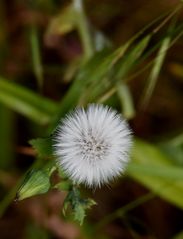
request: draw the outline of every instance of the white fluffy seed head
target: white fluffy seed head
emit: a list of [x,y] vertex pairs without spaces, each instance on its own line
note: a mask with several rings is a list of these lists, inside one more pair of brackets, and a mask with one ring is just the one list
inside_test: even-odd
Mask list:
[[114,110],[106,106],[94,104],[90,104],[86,110],[80,108],[67,115],[59,124],[54,135],[54,150],[58,160],[58,165],[62,167],[69,178],[76,184],[84,183],[87,187],[99,187],[103,184],[108,183],[122,172],[123,172],[128,161],[128,154],[131,144],[131,132],[125,120]]

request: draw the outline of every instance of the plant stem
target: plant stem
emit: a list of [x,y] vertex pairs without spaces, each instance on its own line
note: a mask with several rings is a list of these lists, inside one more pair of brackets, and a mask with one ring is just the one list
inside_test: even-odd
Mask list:
[[81,39],[84,52],[84,58],[89,59],[93,54],[93,46],[91,36],[89,29],[89,25],[84,11],[83,4],[82,0],[73,0],[73,6],[75,10],[76,14],[76,18],[78,31],[79,34]]
[[36,26],[32,25],[30,31],[30,43],[31,47],[32,61],[32,65],[35,76],[37,80],[38,88],[39,86],[39,91],[42,92],[43,82],[44,81],[43,76],[43,68],[41,58],[40,48],[38,36],[38,29],[37,31]]
[[145,195],[140,197],[133,201],[123,207],[118,209],[109,215],[108,215],[96,225],[96,229],[97,229],[105,225],[119,217],[121,217],[126,213],[131,210],[132,210],[137,207],[146,202],[147,201],[148,201],[154,198],[155,196],[155,194],[151,192],[146,194]]

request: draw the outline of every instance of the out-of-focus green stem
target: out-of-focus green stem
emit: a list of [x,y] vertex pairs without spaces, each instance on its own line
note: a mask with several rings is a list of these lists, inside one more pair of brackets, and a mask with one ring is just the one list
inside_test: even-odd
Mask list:
[[171,23],[168,29],[168,35],[164,39],[157,54],[156,61],[155,59],[154,65],[150,73],[150,75],[146,85],[145,90],[140,103],[140,108],[142,108],[144,110],[147,106],[149,102],[155,88],[158,78],[159,75],[168,50],[170,46],[172,36],[172,32],[175,26],[176,20],[176,18],[173,18]]
[[80,35],[80,39],[81,39],[84,52],[84,56],[86,59],[90,58],[93,54],[93,46],[91,36],[89,29],[89,27],[87,19],[84,11],[83,4],[82,0],[73,0],[73,4],[75,11],[76,23],[79,35]]
[[112,213],[107,216],[96,225],[96,229],[97,229],[109,223],[117,218],[124,216],[124,214],[131,210],[132,210],[137,207],[150,200],[154,198],[155,196],[155,194],[151,192],[146,194],[145,195],[140,197],[126,205],[118,209]]
[[1,144],[0,151],[0,168],[7,169],[8,169],[12,166],[14,158],[13,149],[13,144],[14,136],[13,138],[14,132],[14,112],[12,111],[2,104],[0,104],[0,135],[0,146]]
[[4,61],[4,57],[6,56],[7,50],[7,43],[8,45],[7,37],[7,33],[5,23],[5,9],[4,2],[2,1],[0,1],[0,73],[3,70],[4,66],[3,67]]
[[[7,169],[12,165],[13,161],[13,153],[12,149],[13,141],[14,121],[14,115],[12,111],[2,104],[0,102],[0,154],[0,168]],[[0,1],[0,72],[3,72],[4,70],[6,54],[7,54],[7,47],[8,43],[7,38],[6,23],[5,25],[6,20],[5,15],[5,6],[3,1]]]
[[36,77],[39,89],[41,92],[43,85],[43,69],[41,60],[40,49],[38,37],[38,33],[36,27],[34,26],[32,26],[30,32],[30,42],[31,46],[32,60],[32,65],[34,73]]
[[157,33],[171,18],[179,11],[180,11],[183,6],[183,5],[181,2],[168,16],[164,19],[165,20],[161,22],[158,26],[159,27],[156,27],[153,31],[153,33]]
[[131,119],[135,116],[135,112],[132,96],[130,91],[127,85],[122,82],[119,82],[116,84],[117,94],[120,100],[122,109],[123,115],[126,119]]

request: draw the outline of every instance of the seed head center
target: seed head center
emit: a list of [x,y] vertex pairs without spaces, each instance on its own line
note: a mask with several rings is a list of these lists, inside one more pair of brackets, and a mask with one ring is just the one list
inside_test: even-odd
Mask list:
[[95,160],[99,160],[103,159],[104,156],[108,153],[109,147],[109,146],[105,140],[100,138],[100,137],[93,136],[92,134],[88,134],[87,137],[83,137],[83,139],[80,145],[81,149],[81,153],[85,159],[86,158],[89,159],[91,161]]

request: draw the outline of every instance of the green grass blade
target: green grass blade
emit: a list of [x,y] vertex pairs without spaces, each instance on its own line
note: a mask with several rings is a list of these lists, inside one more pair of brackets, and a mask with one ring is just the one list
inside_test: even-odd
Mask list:
[[183,231],[180,232],[171,239],[183,239]]
[[96,82],[98,83],[104,77],[109,73],[111,69],[114,65],[123,55],[129,46],[129,42],[123,46],[119,48],[110,54],[106,51],[105,50],[101,52],[95,54],[87,63],[82,66],[75,80],[67,93],[61,102],[60,107],[60,109],[56,118],[53,124],[54,128],[56,123],[57,124],[60,118],[71,109],[76,106],[84,90],[88,88],[88,86],[91,86],[91,83]]
[[4,79],[5,78],[0,77],[0,102],[1,102],[12,109],[13,110],[25,116],[39,124],[43,125],[49,123],[55,113],[56,113],[57,107],[56,103],[46,98],[42,97],[35,93],[19,85],[14,83],[10,83],[9,81]]
[[116,85],[117,94],[120,100],[121,105],[122,109],[123,115],[126,119],[130,119],[134,117],[135,113],[135,112],[132,96],[129,89],[127,85],[121,82],[118,82]]
[[163,179],[179,181],[182,180],[183,182],[183,168],[182,168],[175,166],[167,166],[167,165],[162,166],[162,167],[149,164],[147,165],[143,165],[133,162],[129,163],[128,172],[133,173],[137,173],[149,176],[158,177],[162,178]]
[[[125,57],[124,56],[126,52],[132,45],[147,29],[157,21],[153,21],[153,22],[139,32],[123,45],[111,53],[105,54],[102,52],[97,53],[88,61],[83,65],[81,67],[72,85],[60,104],[60,109],[52,125],[51,130],[53,129],[63,115],[78,104],[85,105],[86,103],[96,101],[107,91],[116,83],[111,81],[113,78],[118,79],[125,76],[134,65],[135,61],[140,58],[149,41],[151,37],[151,34],[147,35],[141,39],[139,43],[135,45]],[[168,19],[174,15],[180,8],[180,6],[166,14],[165,17]],[[162,25],[157,28],[159,29],[165,24],[160,24]],[[162,18],[158,18],[159,20]]]
[[176,164],[180,166],[183,166],[183,134],[180,134],[176,136],[175,137],[159,143],[160,148],[166,153],[171,156],[171,159],[174,164]]
[[124,79],[128,73],[137,62],[137,61],[141,56],[148,44],[151,38],[151,34],[150,34],[146,36],[135,45],[122,60],[118,62],[114,71],[115,72],[115,76],[114,77],[118,79]]
[[99,97],[107,90],[108,90],[115,85],[115,83],[122,79],[124,80],[127,76],[128,72],[132,69],[136,62],[141,56],[149,41],[151,37],[150,35],[147,35],[135,45],[127,52],[126,51],[130,45],[131,44],[131,40],[128,41],[124,46],[127,44],[127,47],[123,53],[123,55],[118,58],[117,59],[114,63],[111,68],[109,66],[107,74],[97,82],[98,81],[93,81],[93,83],[88,91],[91,93],[87,94],[89,102],[93,101]]
[[169,34],[164,39],[157,54],[157,57],[155,58],[154,65],[151,71],[149,78],[148,78],[144,93],[141,102],[141,108],[145,109],[151,97],[158,79],[163,63],[167,53],[167,51],[169,47],[171,39],[171,35]]
[[30,31],[30,42],[31,46],[32,60],[32,64],[34,73],[36,77],[39,89],[41,90],[43,86],[43,69],[41,60],[40,49],[39,43],[38,34],[37,30],[35,26],[32,26],[31,30]]
[[83,48],[84,52],[84,58],[87,59],[88,59],[93,55],[94,51],[93,40],[92,42],[91,34],[88,21],[84,10],[83,4],[83,0],[73,0],[73,6],[75,17],[74,21],[75,21],[77,29],[78,29],[78,33],[79,33]]
[[[182,168],[178,169],[173,166],[167,155],[162,152],[156,147],[145,142],[140,140],[135,140],[132,155],[132,163],[136,163],[136,166],[130,166],[129,164],[129,172],[127,169],[127,174],[163,198],[167,200],[177,206],[183,209],[183,180],[179,179],[182,177],[181,173]],[[175,180],[176,176],[176,172],[178,172],[177,177],[179,180]],[[149,174],[144,170],[148,170]],[[168,171],[164,172],[164,169]],[[162,169],[162,176],[161,174]],[[130,168],[131,167],[131,171]]]

